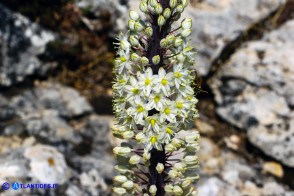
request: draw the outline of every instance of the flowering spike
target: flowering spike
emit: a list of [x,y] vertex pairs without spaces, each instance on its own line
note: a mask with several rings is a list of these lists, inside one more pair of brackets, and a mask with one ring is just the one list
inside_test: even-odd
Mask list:
[[[178,134],[191,123],[198,114],[195,106],[197,102],[192,84],[195,79],[195,70],[191,69],[194,62],[194,49],[189,44],[188,37],[192,32],[192,22],[190,18],[184,19],[178,28],[172,30],[172,23],[179,19],[188,2],[187,0],[141,0],[140,9],[145,15],[146,20],[141,20],[138,12],[130,11],[130,19],[128,23],[129,31],[118,36],[117,53],[114,70],[116,78],[113,87],[114,107],[117,123],[112,129],[114,136],[126,141],[112,150],[117,158],[118,164],[115,168],[120,174],[114,178],[114,184],[113,192],[119,195],[152,195],[156,196],[171,195],[196,195],[197,191],[192,185],[199,177],[195,173],[199,163],[196,153],[199,149],[199,132],[193,132],[189,134]],[[182,160],[177,160],[171,158],[174,152],[182,152]]]

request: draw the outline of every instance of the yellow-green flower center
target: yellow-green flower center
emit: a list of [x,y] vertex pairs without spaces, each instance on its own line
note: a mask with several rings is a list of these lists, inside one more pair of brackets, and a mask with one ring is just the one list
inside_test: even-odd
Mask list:
[[170,115],[171,111],[169,108],[165,108],[164,113],[168,115],[169,113]]
[[171,136],[173,134],[173,130],[168,127],[166,129],[166,133],[170,134]]
[[120,61],[122,62],[126,62],[128,60],[124,57],[120,57]]
[[175,72],[174,74],[175,78],[179,78],[183,75],[179,72]]
[[154,98],[154,100],[157,104],[160,100],[160,96],[156,95]]
[[168,82],[166,79],[162,79],[161,82],[161,84],[165,86],[166,84],[167,86]]
[[156,120],[155,119],[151,119],[150,122],[151,125],[154,126],[156,122]]
[[132,90],[133,95],[134,94],[138,94],[139,93],[139,89],[135,88],[133,89]]
[[154,145],[157,141],[157,136],[152,136],[150,139],[151,144]]
[[118,81],[120,83],[122,83],[120,84],[127,82],[123,79],[122,79]]
[[145,85],[148,86],[146,85],[150,85],[151,81],[148,77],[145,81]]
[[144,108],[142,106],[138,106],[137,108],[137,112],[140,113],[144,111]]
[[177,102],[176,107],[179,109],[183,108],[183,106],[182,102]]

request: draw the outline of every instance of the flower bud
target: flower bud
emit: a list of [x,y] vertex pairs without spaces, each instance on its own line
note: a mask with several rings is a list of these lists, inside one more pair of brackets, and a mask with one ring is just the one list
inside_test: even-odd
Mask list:
[[130,43],[127,41],[122,41],[124,40],[120,41],[120,45],[123,50],[128,50],[130,47]]
[[141,63],[144,67],[145,66],[149,64],[149,62],[148,58],[144,57],[142,57],[141,59]]
[[186,29],[182,31],[181,36],[185,38],[191,35],[192,31],[191,29]]
[[164,25],[166,21],[164,17],[161,15],[158,17],[158,24],[159,26],[163,26]]
[[188,165],[191,165],[198,164],[198,157],[196,156],[187,156],[184,158],[184,162]]
[[173,193],[173,186],[171,184],[167,184],[167,186],[166,184],[164,188],[165,192],[169,193]]
[[185,61],[186,57],[182,54],[178,54],[177,56],[177,60],[181,63],[183,63]]
[[177,177],[178,177],[179,173],[175,170],[171,170],[168,172],[168,176],[173,179]]
[[188,0],[182,0],[182,5],[185,7],[187,7],[188,3]]
[[140,163],[141,157],[138,155],[135,155],[131,156],[131,157],[129,161],[130,164],[135,165],[139,163]]
[[122,175],[119,175],[114,177],[114,181],[119,183],[123,183],[127,181],[127,177]]
[[174,168],[178,171],[182,172],[183,171],[186,169],[186,165],[183,163],[175,163],[173,167]]
[[175,146],[175,147],[180,148],[182,144],[182,141],[176,138],[173,138],[171,143]]
[[121,195],[127,194],[126,193],[126,189],[119,187],[114,187],[113,190],[116,194]]
[[139,20],[140,16],[139,15],[136,11],[131,10],[129,13],[130,18],[135,21]]
[[131,181],[130,180],[126,181],[126,182],[122,184],[122,188],[123,187],[127,189],[132,189],[134,185],[135,184]]
[[130,40],[129,40],[132,46],[138,46],[139,44],[139,42],[136,36],[132,35],[130,36]]
[[157,0],[149,0],[149,5],[153,7],[154,7],[158,4]]
[[182,45],[183,44],[183,40],[180,38],[176,38],[174,44],[175,47],[178,47]]
[[181,187],[176,185],[175,187],[174,185],[174,191],[175,195],[182,195],[183,193],[183,191]]
[[152,196],[156,195],[157,189],[158,188],[154,185],[151,185],[149,189],[149,192]]
[[132,149],[128,147],[115,147],[113,150],[114,154],[122,156],[127,156],[131,153]]
[[128,22],[128,26],[130,30],[135,30],[135,21],[133,20],[129,20]]
[[140,60],[140,56],[138,54],[134,53],[132,53],[131,56],[131,60],[136,61],[136,62]]
[[166,145],[165,148],[166,152],[171,153],[175,151],[177,149],[173,146],[174,145],[170,143]]
[[158,163],[156,167],[157,172],[160,174],[162,173],[164,169],[164,165],[162,163]]
[[153,57],[152,60],[153,64],[156,65],[160,63],[160,59],[161,60],[159,55],[157,55]]
[[122,174],[126,174],[126,173],[130,172],[130,170],[123,166],[116,165],[115,168],[116,170]]
[[143,154],[143,157],[145,161],[146,161],[150,160],[151,156],[151,154],[150,153],[145,151]]
[[122,136],[123,136],[124,139],[129,139],[133,138],[134,134],[134,132],[132,131],[128,131],[124,132]]
[[145,31],[145,32],[149,38],[150,37],[151,37],[153,33],[153,29],[151,27],[147,27]]
[[186,188],[191,185],[192,181],[193,180],[188,179],[186,180],[184,180],[181,185],[183,188]]
[[175,36],[171,34],[167,36],[166,39],[168,43],[169,44],[175,43],[174,42],[175,40]]
[[157,3],[157,4],[154,9],[155,9],[155,13],[159,15],[162,13],[163,9],[160,3]]
[[163,15],[166,19],[170,18],[171,14],[171,10],[168,8],[166,8],[163,13]]
[[182,13],[184,10],[184,8],[182,4],[180,4],[176,7],[176,11],[179,13]]
[[190,18],[186,18],[181,24],[182,29],[191,29],[192,27],[192,19]]
[[185,137],[185,141],[188,143],[194,143],[196,139],[197,140],[198,140],[200,136],[199,134],[195,133],[191,134],[193,135],[189,135]]
[[139,32],[143,31],[144,27],[140,22],[136,22],[134,26],[135,30],[138,32]]
[[165,48],[169,45],[168,44],[166,39],[162,39],[160,42],[160,46],[163,48]]
[[139,7],[142,12],[145,13],[148,11],[148,6],[146,2],[141,2]]
[[170,0],[170,3],[169,4],[171,8],[175,8],[177,4],[177,0]]

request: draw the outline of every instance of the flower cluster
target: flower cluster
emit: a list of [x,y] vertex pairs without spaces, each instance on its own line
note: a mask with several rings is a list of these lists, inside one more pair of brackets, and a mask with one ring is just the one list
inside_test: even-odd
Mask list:
[[[188,3],[188,0],[141,0],[140,9],[146,16],[140,16],[136,11],[130,11],[128,24],[129,32],[118,36],[116,64],[114,68],[114,73],[116,77],[113,87],[114,93],[114,110],[116,115],[117,123],[112,129],[115,136],[125,140],[121,145],[112,149],[118,160],[116,170],[121,174],[114,178],[115,183],[114,192],[120,195],[171,195],[197,195],[196,191],[191,184],[199,178],[194,171],[199,166],[196,152],[199,148],[198,144],[199,136],[198,132],[189,132],[187,137],[184,131],[197,115],[195,93],[192,87],[195,77],[195,71],[191,69],[194,64],[193,57],[195,53],[187,38],[192,32],[192,21],[189,17],[183,20],[180,27],[172,29],[172,23],[180,18],[181,14]],[[175,152],[182,154],[176,157]]]

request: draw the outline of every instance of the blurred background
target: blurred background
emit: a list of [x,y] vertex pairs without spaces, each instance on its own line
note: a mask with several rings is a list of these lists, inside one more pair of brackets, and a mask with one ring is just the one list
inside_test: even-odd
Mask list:
[[[59,188],[46,190],[42,189],[0,190],[0,195],[78,195],[111,195],[114,160],[111,148],[118,143],[111,135],[110,127],[113,122],[112,103],[112,70],[115,54],[113,43],[118,32],[125,32],[129,9],[138,9],[138,0],[0,0],[0,186],[5,182],[34,183],[57,183]],[[202,136],[199,157],[201,164],[201,179],[197,185],[201,196],[237,196],[241,195],[258,196],[264,195],[277,196],[294,196],[294,0],[191,0],[189,6],[183,15],[193,19],[193,27],[192,42],[198,51],[196,68],[200,77],[196,82],[201,85],[204,92],[198,95],[198,107],[200,116],[195,122],[195,129],[199,130]]]

